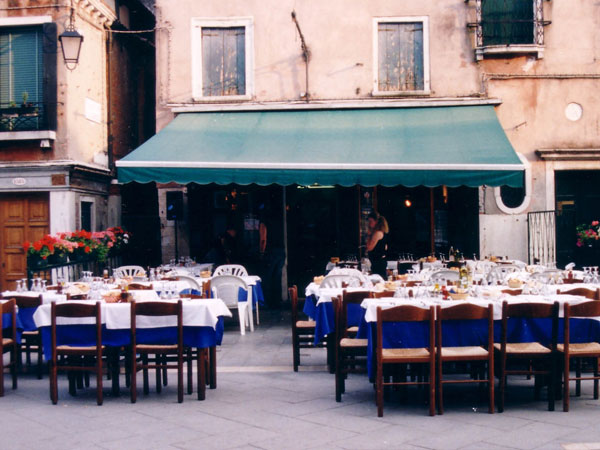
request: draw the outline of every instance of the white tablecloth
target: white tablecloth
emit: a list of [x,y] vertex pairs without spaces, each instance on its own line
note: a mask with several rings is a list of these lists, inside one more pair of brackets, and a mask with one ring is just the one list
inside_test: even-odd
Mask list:
[[[222,300],[218,299],[205,299],[197,300],[183,299],[183,325],[197,327],[208,326],[215,328],[220,316],[232,317],[231,313]],[[130,317],[131,306],[127,303],[107,303],[101,302],[101,321],[109,329],[130,329]],[[161,317],[140,316],[136,325],[140,328],[155,328],[177,326],[176,317]],[[37,327],[51,326],[50,308],[51,304],[45,304],[38,308],[33,317]],[[95,324],[95,318],[63,318],[59,317],[56,323],[60,325],[70,325]],[[70,301],[69,303],[93,304],[96,302],[87,300],[85,301]],[[172,302],[177,300],[165,300]]]
[[494,310],[494,320],[500,320],[502,315],[502,302],[505,300],[510,303],[522,303],[526,302],[551,303],[558,300],[560,307],[559,316],[563,316],[564,303],[576,304],[591,301],[585,297],[569,295],[552,295],[548,296],[530,295],[522,295],[520,296],[505,296],[493,298],[475,298],[469,297],[468,299],[455,301],[451,300],[444,300],[440,298],[428,298],[422,297],[410,299],[396,298],[366,299],[360,304],[366,310],[365,317],[365,322],[376,322],[376,312],[378,305],[385,309],[402,305],[409,305],[427,309],[431,306],[441,305],[442,308],[445,308],[458,305],[464,302],[486,307],[491,304]]
[[29,291],[25,292],[6,291],[1,294],[6,298],[12,296],[24,296],[33,298],[37,297],[42,293],[42,299],[43,303],[48,303],[52,301],[66,301],[66,294],[59,294],[54,291],[41,292],[33,292]]

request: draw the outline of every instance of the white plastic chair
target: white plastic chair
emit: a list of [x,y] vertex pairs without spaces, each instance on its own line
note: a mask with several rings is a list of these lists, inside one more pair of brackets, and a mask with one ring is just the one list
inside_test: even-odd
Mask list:
[[499,282],[504,283],[510,274],[521,271],[521,268],[518,266],[510,264],[501,264],[491,269],[487,276],[488,283],[492,283],[496,281],[501,281]]
[[145,277],[146,273],[143,267],[135,265],[129,265],[127,266],[122,266],[115,268],[113,272],[116,278],[120,278],[131,277],[133,278],[138,277]]
[[212,276],[231,275],[239,277],[248,276],[247,270],[241,265],[231,264],[226,265],[222,265],[217,267],[214,272]]
[[345,275],[341,274],[337,275],[327,275],[320,284],[320,288],[332,288],[355,287],[360,287],[362,284],[361,279],[355,276],[349,275]]
[[438,270],[440,271],[433,272],[430,277],[430,281],[434,283],[441,282],[445,283],[448,281],[458,281],[460,276],[458,271],[452,270]]
[[185,275],[177,275],[178,281],[183,282],[187,284],[187,288],[195,290],[201,293],[202,292],[202,288],[198,282],[192,277]]
[[[248,275],[246,268],[241,265],[230,264],[228,265],[222,265],[217,267],[214,272],[212,276],[231,275],[241,277],[247,277]],[[258,326],[259,322],[259,306],[257,301],[255,305],[256,315],[256,322]],[[249,316],[252,317],[252,314]]]
[[361,285],[363,285],[369,280],[362,272],[357,269],[351,268],[340,268],[336,267],[330,271],[328,275],[343,275],[357,278],[361,281]]
[[[247,284],[239,277],[231,275],[221,275],[211,278],[211,288],[214,297],[222,300],[229,309],[237,309],[239,318],[241,335],[245,335],[246,319],[249,323],[250,331],[254,332],[254,327],[251,313],[252,309],[252,290],[248,288]],[[242,303],[238,301],[239,288],[245,289],[248,294],[247,301]]]

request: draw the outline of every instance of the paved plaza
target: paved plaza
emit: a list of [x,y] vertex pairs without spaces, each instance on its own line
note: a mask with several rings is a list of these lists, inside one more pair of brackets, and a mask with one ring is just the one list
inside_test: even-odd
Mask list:
[[27,374],[20,377],[18,391],[7,390],[4,398],[0,399],[1,449],[69,449],[73,448],[142,449],[176,448],[181,449],[232,448],[286,449],[290,448],[363,449],[569,449],[600,449],[600,401],[593,401],[591,383],[584,383],[582,397],[571,399],[571,413],[562,413],[560,402],[556,412],[547,412],[545,401],[533,401],[531,383],[524,380],[512,385],[505,413],[488,415],[485,398],[479,399],[473,387],[446,387],[445,415],[430,417],[418,394],[409,396],[407,403],[387,401],[383,418],[377,418],[373,389],[364,376],[350,375],[342,404],[334,401],[334,377],[325,371],[325,349],[302,350],[302,368],[298,374],[292,371],[289,313],[279,311],[261,311],[261,323],[255,332],[240,336],[234,320],[228,324],[223,344],[219,349],[218,390],[207,390],[207,400],[198,402],[195,395],[186,395],[183,404],[176,403],[175,375],[171,374],[169,386],[159,395],[152,390],[148,396],[142,395],[140,386],[137,404],[131,404],[127,390],[122,386],[121,396],[116,398],[109,396],[110,386],[106,381],[104,405],[100,407],[95,404],[95,379],[91,379],[91,388],[75,397],[68,396],[65,375],[60,377],[58,406],[52,405],[49,398],[47,375],[41,381]]

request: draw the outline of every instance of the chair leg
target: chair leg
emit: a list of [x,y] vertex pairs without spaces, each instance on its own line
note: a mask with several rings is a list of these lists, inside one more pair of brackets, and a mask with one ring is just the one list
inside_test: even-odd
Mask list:
[[438,357],[437,372],[437,376],[436,378],[438,403],[437,407],[438,411],[438,414],[442,415],[444,414],[443,405],[443,392],[442,365],[441,358]]
[[212,346],[214,347],[210,347],[210,389],[216,389],[217,387],[217,363],[216,350],[216,346]]
[[4,361],[3,354],[0,354],[0,397],[4,397]]
[[162,363],[165,364],[165,365],[162,370],[162,378],[163,386],[167,386],[168,384],[168,370],[166,366],[167,364],[167,355],[162,355]]
[[556,389],[557,367],[557,360],[559,359],[552,355],[550,363],[551,367],[549,376],[548,387],[548,397],[549,403],[548,408],[550,412],[555,410]]
[[101,356],[97,362],[96,360],[96,367],[97,399],[97,403],[98,405],[102,405],[103,401],[103,390],[102,392],[103,384],[103,365],[102,358]]
[[563,411],[568,413],[569,409],[569,387],[570,371],[569,362],[570,364],[569,358],[564,358],[564,373],[563,378],[564,376],[563,387]]
[[488,363],[488,374],[489,404],[489,413],[492,414],[494,413],[495,403],[495,384],[494,369],[493,358]]
[[505,395],[506,383],[506,360],[503,358],[501,358],[501,362],[499,382],[499,391],[498,410],[501,414],[504,410]]
[[259,315],[259,307],[258,300],[255,305],[256,309],[256,324],[258,325],[260,324]]
[[291,338],[293,338],[293,361],[294,371],[298,373],[298,369],[300,362],[300,354],[299,343],[299,339],[297,335],[295,335]]
[[429,415],[434,417],[435,413],[435,381],[436,377],[435,372],[436,372],[435,367],[435,362],[431,362],[429,366],[430,366],[430,371],[428,375],[429,401]]
[[253,332],[254,332],[254,327],[253,310],[253,306],[254,305],[250,304],[246,306],[247,318],[249,325],[250,331]]
[[[177,375],[177,385],[178,399],[178,403],[182,403],[184,399],[183,365],[184,361],[183,360],[183,353],[178,354]],[[166,359],[167,357],[165,354],[164,358]]]
[[245,335],[245,320],[246,310],[245,306],[242,306],[244,302],[238,302],[238,315],[240,327],[240,331],[241,335]]
[[37,349],[37,377],[38,379],[42,379],[43,375],[43,349],[41,339],[41,335],[39,338],[38,336]]
[[206,384],[205,376],[206,364],[206,349],[202,348],[197,348],[197,368],[198,400],[205,400]]
[[51,360],[49,363],[49,374],[50,392],[50,396],[52,403],[56,405],[58,400],[57,383],[57,370],[56,361]]
[[599,358],[594,358],[594,378],[595,376],[594,383],[594,399],[598,400],[599,396],[599,379],[598,381],[599,373],[599,367],[600,365]]
[[148,395],[149,391],[149,383],[148,368],[146,367],[148,363],[148,355],[143,353],[142,358],[142,363],[144,366],[142,370],[143,374],[143,391],[144,395]]
[[193,391],[193,375],[192,356],[192,351],[191,347],[187,349],[186,361],[187,369],[187,391],[188,395],[191,395]]
[[582,358],[577,358],[576,361],[576,378],[577,376],[576,385],[576,396],[579,397],[581,396],[581,380],[578,378],[581,378],[581,374]]
[[11,365],[12,386],[12,390],[17,389],[17,346],[13,345],[10,357]]
[[341,402],[342,394],[343,390],[342,385],[344,382],[344,376],[342,368],[344,366],[340,360],[344,357],[342,356],[336,355],[335,374],[335,388],[336,402]]
[[137,364],[135,351],[134,351],[131,358],[130,381],[130,397],[131,403],[136,403],[137,397],[137,390],[136,392],[137,384]]
[[157,365],[155,370],[156,388],[156,392],[161,394],[162,390],[162,385],[161,374],[162,368],[157,366],[160,364],[162,364],[162,355],[160,355],[156,354],[155,356],[154,354],[155,360],[155,364]]
[[383,374],[377,374],[376,385],[376,395],[377,411],[378,417],[383,417],[383,408],[384,404],[383,391]]

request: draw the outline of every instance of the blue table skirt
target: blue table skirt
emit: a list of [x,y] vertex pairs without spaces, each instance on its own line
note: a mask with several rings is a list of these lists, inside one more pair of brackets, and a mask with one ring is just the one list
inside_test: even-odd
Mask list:
[[[264,294],[262,288],[261,282],[257,281],[255,285],[251,285],[252,290],[253,308],[258,304],[264,307]],[[238,302],[246,302],[248,294],[246,290],[239,288],[238,293]],[[182,291],[181,290],[180,294],[190,294],[201,295],[201,293],[193,289],[186,289]],[[210,295],[212,298],[212,290]]]
[[[17,337],[17,343],[21,345],[21,338],[24,327],[19,315],[18,313],[16,317]],[[3,331],[11,328],[12,324],[12,318],[10,313],[2,314],[2,325]],[[9,337],[8,335],[3,337]]]
[[[215,330],[211,327],[184,327],[183,334],[185,346],[196,348],[206,348],[221,344],[224,330],[224,319],[220,317]],[[96,330],[95,325],[62,325],[57,327],[57,345],[94,346],[96,341]],[[165,327],[163,328],[149,328],[137,330],[137,344],[174,344],[177,340],[177,327]],[[108,329],[103,325],[102,330],[102,343],[106,346],[120,347],[130,345],[130,329]],[[51,359],[51,327],[42,327],[41,332],[44,357],[47,361]]]
[[[315,297],[312,295],[306,298],[303,310],[305,314],[316,322],[315,335],[314,343],[316,345],[323,341],[326,336],[335,332],[335,318],[332,302],[326,302],[316,305]],[[365,310],[357,304],[349,304],[347,315],[347,327],[358,326],[360,330],[360,325],[364,322]]]
[[[429,331],[428,324],[420,322],[394,322],[382,324],[383,348],[404,348],[427,347],[429,342]],[[487,320],[475,321],[448,321],[443,323],[442,332],[444,346],[487,346]],[[539,342],[545,345],[549,345],[551,341],[551,319],[509,319],[507,340],[514,343],[533,342]],[[570,342],[574,343],[593,342],[600,342],[600,321],[592,319],[571,319]],[[370,379],[374,376],[376,343],[376,322],[367,324],[364,320],[358,334],[368,339],[368,371]],[[494,321],[494,340],[497,344],[501,339],[501,321]],[[562,343],[564,339],[564,319],[559,319],[558,343]]]

